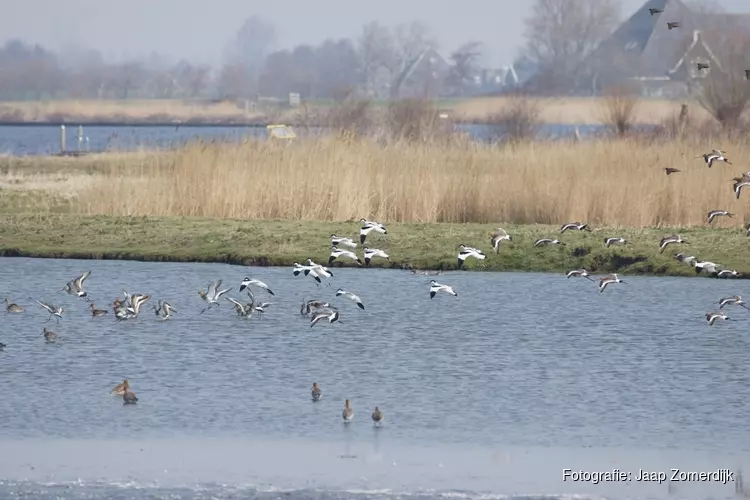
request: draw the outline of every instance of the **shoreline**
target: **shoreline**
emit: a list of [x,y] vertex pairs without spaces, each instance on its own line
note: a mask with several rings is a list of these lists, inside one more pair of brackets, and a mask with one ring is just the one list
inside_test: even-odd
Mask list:
[[[15,257],[174,262],[224,263],[236,265],[292,267],[294,262],[305,263],[307,258],[327,266],[330,249],[330,235],[334,233],[358,240],[359,222],[257,220],[253,221],[178,217],[134,217],[29,214],[0,216],[0,257]],[[671,228],[618,230],[632,243],[627,247],[604,248],[601,239],[617,230],[596,229],[591,233],[567,232],[560,237],[558,226],[534,225],[502,225],[514,238],[514,243],[503,245],[497,255],[490,248],[489,233],[497,224],[433,224],[387,224],[388,234],[369,236],[365,245],[382,249],[391,256],[391,262],[375,258],[368,267],[379,268],[452,271],[457,269],[458,245],[462,243],[480,248],[488,256],[482,261],[467,259],[464,268],[468,271],[500,271],[564,273],[582,267],[597,275],[617,272],[626,275],[659,276],[697,276],[693,268],[673,260],[674,253],[687,251],[697,256],[711,252],[710,260],[741,272],[740,280],[748,277],[741,261],[732,256],[736,247],[747,245],[747,238],[738,229],[683,229],[680,234],[691,241],[691,248],[672,245],[661,255],[658,251],[658,240],[663,236],[677,231]],[[540,237],[557,237],[568,243],[563,247],[533,247],[533,242]],[[717,233],[732,244],[711,251]],[[362,245],[353,250],[361,257]],[[346,262],[344,267],[360,267]],[[338,261],[331,268],[342,267]]]

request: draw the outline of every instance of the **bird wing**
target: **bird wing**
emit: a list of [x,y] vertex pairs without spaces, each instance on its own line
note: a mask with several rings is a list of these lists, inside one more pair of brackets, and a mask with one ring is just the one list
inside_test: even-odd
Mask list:
[[82,291],[83,282],[88,278],[92,271],[88,271],[74,280],[73,283],[78,292]]
[[213,299],[217,299],[224,294],[232,290],[232,287],[230,287],[217,292],[216,293]]
[[218,280],[208,285],[207,295],[212,298],[216,298],[216,293],[219,287],[221,286],[222,280]]

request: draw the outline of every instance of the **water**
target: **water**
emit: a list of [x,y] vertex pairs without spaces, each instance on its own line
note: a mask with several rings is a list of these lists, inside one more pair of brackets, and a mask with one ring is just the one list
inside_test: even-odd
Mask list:
[[[143,148],[155,148],[166,149],[176,147],[190,140],[198,139],[237,142],[248,138],[263,138],[267,136],[266,128],[262,127],[222,126],[208,126],[192,127],[182,125],[178,126],[88,126],[84,127],[84,135],[89,137],[88,146],[83,142],[80,149],[94,151],[128,151]],[[60,127],[55,125],[0,126],[0,154],[17,155],[42,155],[56,153],[60,150]],[[576,126],[560,124],[561,125],[545,125],[540,132],[540,136],[550,138],[572,137]],[[479,141],[488,140],[489,134],[487,127],[480,125],[456,125],[457,129],[466,131]],[[77,127],[72,126],[67,129],[67,149],[73,151],[78,150]],[[583,125],[578,127],[582,136],[601,131],[603,127],[596,125]],[[320,129],[314,128],[307,131],[294,126],[295,133],[299,136],[314,133],[319,133]]]
[[[428,278],[397,270],[335,269],[331,287],[317,285],[308,277],[292,275],[290,268],[253,268],[229,265],[58,260],[0,259],[0,280],[13,300],[27,307],[25,314],[1,314],[0,341],[9,345],[0,357],[0,498],[69,499],[98,498],[333,498],[494,498],[497,494],[521,498],[561,498],[576,494],[589,498],[668,498],[667,485],[635,481],[638,471],[738,469],[750,459],[750,431],[746,425],[750,386],[747,364],[749,312],[739,307],[728,311],[736,320],[708,327],[703,317],[725,295],[750,293],[747,280],[633,277],[600,293],[590,281],[549,274],[450,272],[436,279],[455,288],[459,298],[441,295],[429,300]],[[263,280],[277,295],[258,291],[258,298],[273,303],[263,319],[237,319],[227,303],[202,315],[197,289],[218,277],[235,290],[246,275]],[[99,307],[105,307],[124,290],[153,295],[138,319],[118,323],[111,317],[91,319],[86,302],[58,291],[67,280],[91,268],[87,289]],[[310,325],[299,313],[301,298],[330,300],[340,308],[342,323]],[[734,483],[673,483],[675,493],[684,498],[731,498]],[[620,470],[632,473],[630,482],[563,482],[564,469],[591,471]],[[140,400],[137,406],[126,406],[108,391],[127,376]],[[29,296],[66,306],[65,318],[57,326]],[[149,307],[159,299],[167,299],[178,311],[172,321],[160,322]],[[368,308],[361,312],[353,302],[334,297],[338,286],[359,294]],[[352,424],[343,425],[340,413],[348,397],[357,413]],[[376,404],[385,412],[385,424],[375,430],[368,416]],[[65,338],[58,344],[46,344],[40,334],[45,325]],[[325,399],[313,404],[308,396],[312,382],[320,383]]]

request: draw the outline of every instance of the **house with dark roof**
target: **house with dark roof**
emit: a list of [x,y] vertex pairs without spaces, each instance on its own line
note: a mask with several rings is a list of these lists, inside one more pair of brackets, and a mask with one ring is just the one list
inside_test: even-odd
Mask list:
[[[610,86],[626,84],[637,85],[644,94],[667,97],[680,95],[688,92],[695,83],[710,76],[712,71],[721,71],[722,65],[717,50],[721,48],[722,42],[716,35],[732,30],[738,30],[750,39],[750,15],[706,12],[695,12],[680,0],[649,0],[620,26],[591,53],[584,62],[579,72],[582,76],[575,91],[580,94],[599,94]],[[708,64],[708,69],[698,70],[698,62]],[[679,23],[679,27],[668,29],[668,23]],[[713,43],[716,50],[712,49],[709,39]],[[661,11],[652,15],[651,11]]]

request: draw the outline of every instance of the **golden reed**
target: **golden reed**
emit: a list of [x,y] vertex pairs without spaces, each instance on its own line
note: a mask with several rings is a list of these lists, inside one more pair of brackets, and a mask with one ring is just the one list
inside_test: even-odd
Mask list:
[[[531,142],[508,146],[491,146],[459,141],[424,144],[395,143],[383,146],[367,140],[349,141],[326,137],[314,140],[299,139],[289,143],[251,140],[244,144],[190,144],[176,151],[140,153],[126,162],[120,160],[93,177],[74,202],[74,210],[86,214],[214,217],[244,219],[346,220],[364,217],[391,222],[455,222],[559,224],[578,220],[611,227],[703,226],[708,210],[725,209],[738,215],[714,224],[740,227],[750,214],[749,192],[736,201],[730,179],[747,169],[740,160],[749,154],[747,144],[697,144],[693,141],[667,140],[660,144],[630,139],[572,142]],[[725,149],[734,166],[719,164],[710,169],[696,156],[715,147]],[[665,167],[677,167],[681,172],[666,176]]]

